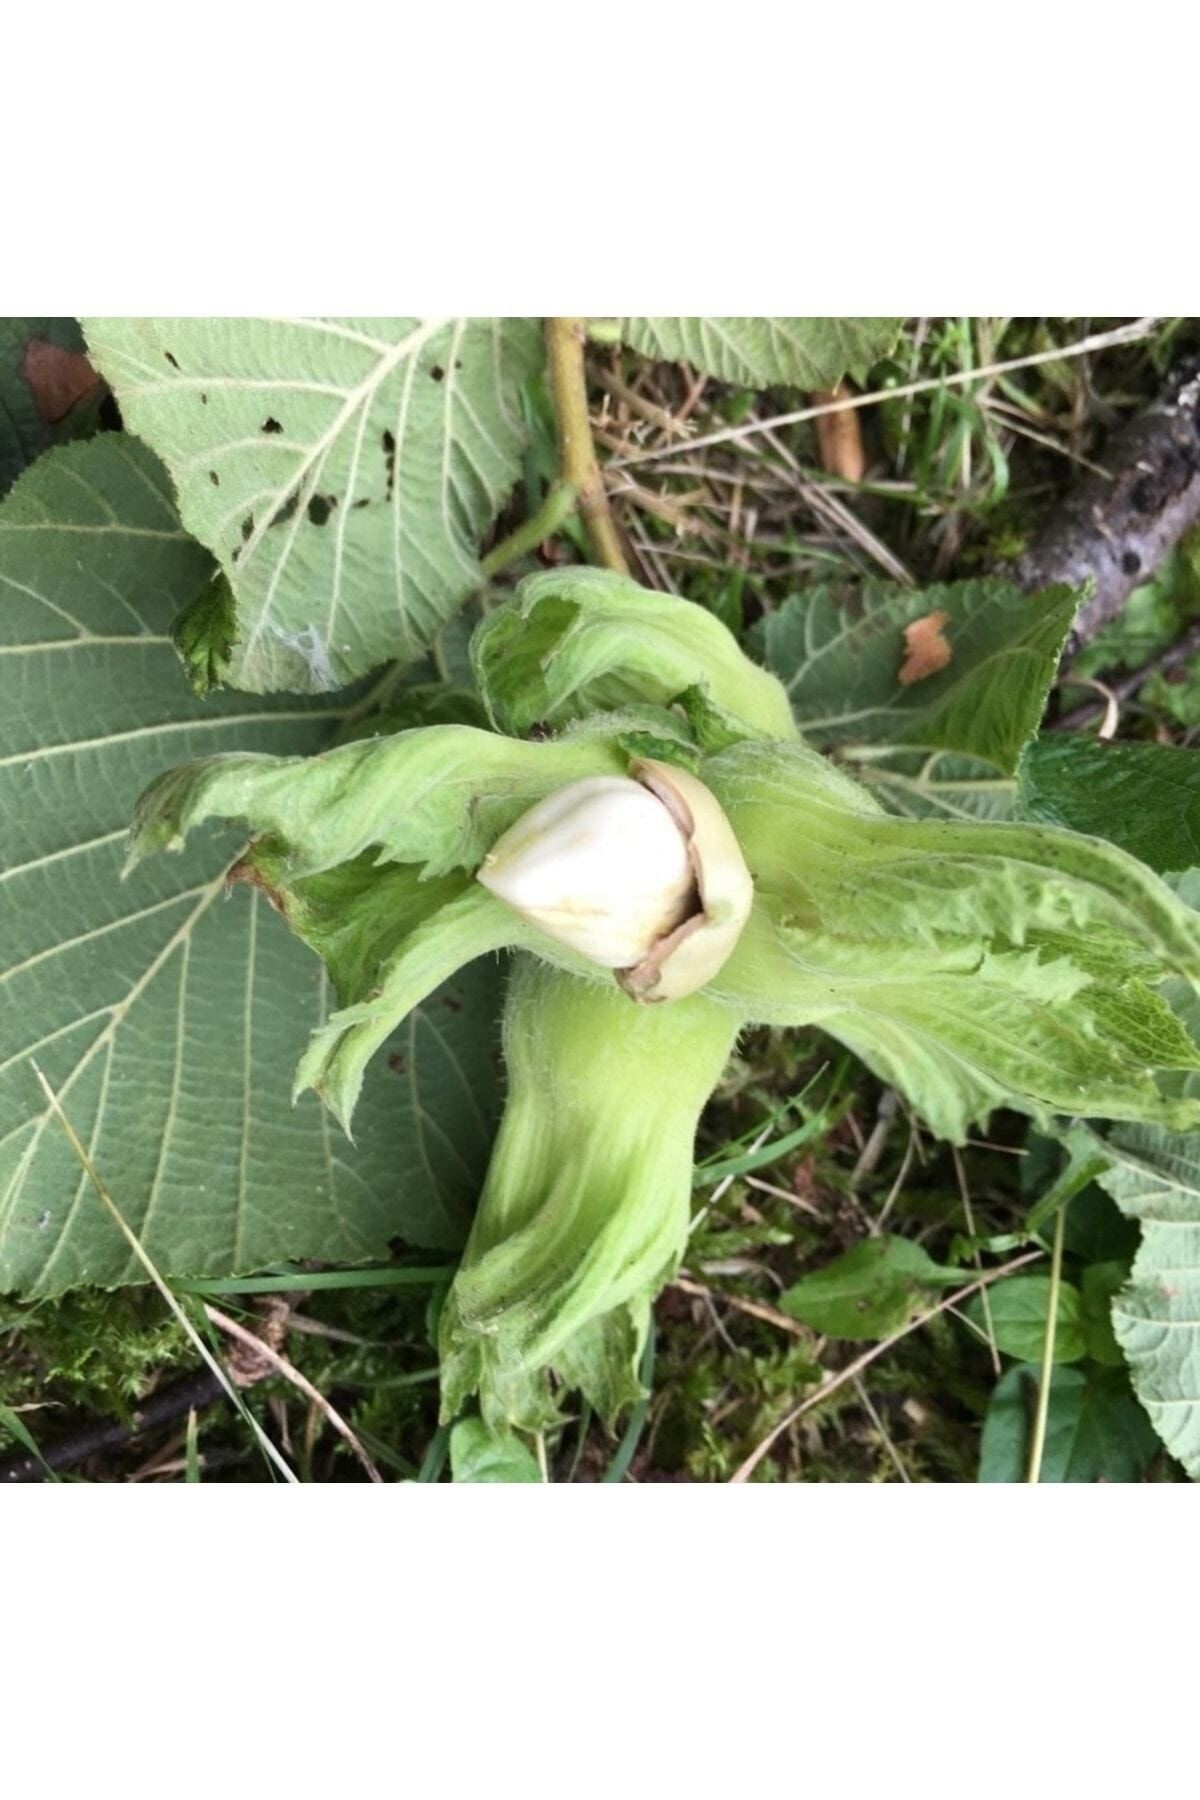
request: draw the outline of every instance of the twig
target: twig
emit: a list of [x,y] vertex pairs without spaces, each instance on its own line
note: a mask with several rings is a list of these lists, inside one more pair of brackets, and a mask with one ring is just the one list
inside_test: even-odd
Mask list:
[[1065,360],[1133,342],[1149,335],[1159,322],[1157,317],[1146,317],[1109,331],[1088,336],[1074,344],[972,369],[923,379],[865,394],[853,394],[843,399],[762,420],[757,419],[673,446],[633,453],[613,460],[609,467],[626,466],[648,461],[658,461],[752,436],[837,412],[865,407],[947,387],[961,385],[1047,363]]
[[550,378],[563,482],[577,493],[579,508],[594,556],[599,564],[628,576],[629,568],[608,504],[602,473],[597,465],[589,420],[584,353],[586,321],[579,318],[548,319],[546,328]]
[[778,1439],[802,1416],[823,1402],[837,1389],[860,1374],[879,1357],[940,1313],[960,1303],[978,1290],[1012,1274],[1018,1269],[1044,1256],[1044,1251],[1034,1250],[1023,1254],[943,1299],[884,1340],[873,1346],[831,1377],[783,1418],[737,1469],[731,1479],[732,1484],[744,1483]]
[[[43,1450],[41,1463],[31,1456],[0,1459],[0,1484],[43,1480],[48,1469],[56,1473],[73,1467],[102,1452],[120,1450],[138,1438],[205,1408],[225,1392],[215,1373],[205,1367],[157,1390],[138,1406],[129,1420],[85,1420]],[[291,1308],[302,1296],[298,1293],[269,1295],[261,1328],[272,1347],[279,1348],[284,1330],[315,1330],[361,1342],[294,1313]],[[268,1362],[243,1349],[239,1356],[229,1356],[228,1373],[239,1388],[247,1387],[275,1372]]]
[[220,1381],[207,1367],[155,1392],[137,1408],[130,1420],[87,1421],[43,1448],[41,1465],[33,1456],[14,1456],[0,1462],[0,1485],[44,1481],[47,1468],[56,1473],[75,1467],[102,1452],[124,1448],[133,1439],[178,1420],[195,1407],[206,1406],[223,1392]]
[[332,1404],[311,1382],[284,1357],[252,1332],[210,1304],[204,1304],[205,1314],[218,1328],[245,1346],[290,1382],[314,1404],[347,1442],[363,1466],[372,1482],[382,1484],[383,1478],[356,1435]]
[[717,1298],[741,1313],[772,1325],[808,1343],[812,1343],[812,1334],[808,1329],[767,1303],[755,1301],[721,1291],[715,1291],[680,1274],[670,1285],[684,1293],[711,1301]]
[[1063,654],[1067,663],[1120,612],[1131,590],[1147,581],[1172,546],[1200,517],[1200,370],[1194,357],[1175,370],[1158,399],[1115,432],[1100,457],[1101,471],[1088,474],[1056,508],[1012,569],[1018,583],[1030,591],[1055,583],[1092,588],[1076,617]]
[[863,1181],[873,1174],[883,1153],[899,1104],[899,1096],[895,1089],[886,1088],[881,1095],[874,1124],[863,1148],[851,1172],[848,1184],[853,1193]]
[[[1186,662],[1200,650],[1200,620],[1195,620],[1176,643],[1156,654],[1135,670],[1106,684],[1108,695],[1119,704],[1133,697],[1154,674],[1166,672]],[[1078,730],[1109,705],[1108,700],[1101,702],[1085,702],[1051,722],[1053,729]]]
[[765,429],[765,441],[778,455],[791,475],[796,490],[815,517],[841,530],[896,581],[910,587],[915,585],[913,576],[900,560],[857,516],[830,488],[806,479],[798,460],[772,429]]
[[1093,689],[1101,695],[1104,712],[1103,720],[1097,735],[1100,741],[1108,741],[1115,737],[1120,723],[1120,706],[1117,696],[1109,685],[1095,678],[1061,674],[1057,685],[1081,686]]

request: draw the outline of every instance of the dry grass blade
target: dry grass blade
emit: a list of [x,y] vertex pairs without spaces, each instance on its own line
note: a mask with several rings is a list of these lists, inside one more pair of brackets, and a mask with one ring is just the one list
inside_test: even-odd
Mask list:
[[35,1075],[76,1156],[95,1190],[140,1263],[202,1358],[231,1401],[252,1427],[264,1451],[288,1483],[298,1484],[298,1478],[270,1439],[243,1405],[227,1373],[212,1353],[134,1233],[102,1181],[88,1153],[66,1115],[56,1094],[38,1064],[32,1063]]
[[715,1293],[710,1288],[683,1276],[677,1276],[671,1284],[675,1289],[692,1296],[710,1300],[719,1299],[732,1308],[746,1315],[770,1324],[808,1343],[814,1341],[810,1330],[769,1304],[722,1292]]
[[205,1314],[219,1329],[241,1344],[256,1357],[266,1361],[302,1393],[320,1411],[351,1447],[373,1483],[382,1484],[383,1478],[350,1426],[333,1406],[295,1366],[255,1334],[211,1305],[205,1304]]
[[845,398],[763,420],[757,419],[673,446],[630,453],[614,460],[610,466],[630,466],[637,463],[663,460],[718,445],[743,440],[751,436],[832,414],[978,381],[1050,362],[1061,361],[1134,342],[1149,335],[1159,323],[1158,317],[1145,317],[1109,331],[1090,335],[1073,344],[977,368],[926,378],[875,392],[849,395]]
[[837,1372],[787,1414],[757,1446],[730,1478],[732,1484],[745,1483],[779,1438],[802,1416],[820,1404],[845,1383],[852,1381],[884,1353],[939,1314],[959,1304],[978,1290],[1012,1274],[1018,1269],[1042,1258],[1044,1251],[1034,1250],[1021,1255],[998,1269],[988,1273],[935,1304],[909,1323],[856,1358],[843,1369]]

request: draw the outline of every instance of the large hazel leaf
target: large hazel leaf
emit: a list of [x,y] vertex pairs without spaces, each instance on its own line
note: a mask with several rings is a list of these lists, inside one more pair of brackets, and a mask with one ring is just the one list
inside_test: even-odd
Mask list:
[[415,655],[430,643],[443,619],[482,581],[477,546],[516,478],[525,435],[518,400],[519,384],[537,369],[543,351],[536,320],[410,319],[93,319],[86,322],[90,353],[117,393],[125,424],[163,457],[176,486],[183,523],[217,558],[236,596],[238,634],[228,679],[253,691],[332,689],[389,658]]
[[1131,1370],[1134,1387],[1162,1440],[1193,1478],[1200,1481],[1200,1133],[1176,1134],[1152,1125],[1127,1125],[1107,1133],[1104,1146],[1113,1166],[1098,1178],[1125,1214],[1139,1222],[1143,1236],[1129,1283],[1113,1301],[1113,1325]]
[[1012,778],[1022,750],[1037,730],[1078,599],[1073,590],[1058,586],[1030,596],[1003,579],[977,579],[915,591],[869,580],[856,590],[822,585],[795,597],[763,622],[764,660],[785,684],[800,730],[820,748],[840,748],[869,781],[889,748],[972,759],[988,767],[980,774]]
[[127,826],[137,792],[168,762],[234,748],[291,753],[319,748],[336,716],[333,703],[191,692],[169,634],[173,618],[211,579],[212,561],[181,529],[161,466],[138,442],[111,434],[42,457],[0,508],[0,814],[4,819],[5,962],[0,1010],[0,1288],[47,1295],[78,1283],[116,1284],[142,1276],[85,1180],[37,1088],[30,1060],[40,1063],[126,1217],[167,1273],[225,1274],[285,1258],[360,1259],[380,1254],[395,1235],[448,1248],[462,1239],[486,1164],[498,1094],[491,1048],[495,972],[474,970],[414,1013],[363,1097],[356,1146],[347,1145],[313,1096],[289,1105],[294,1064],[333,1003],[320,962],[290,935],[260,892],[241,887],[226,901],[224,871],[242,839],[203,834],[182,857],[155,859],[121,880]]
[[630,347],[655,360],[685,361],[720,380],[758,388],[781,385],[812,389],[831,389],[847,374],[862,380],[873,363],[893,350],[903,321],[897,318],[758,318],[631,318],[620,321],[621,337]]
[[1183,871],[1200,864],[1200,751],[1150,743],[1102,743],[1086,734],[1047,733],[1029,745],[1021,761],[1017,805],[1021,817],[1104,836],[1161,873]]

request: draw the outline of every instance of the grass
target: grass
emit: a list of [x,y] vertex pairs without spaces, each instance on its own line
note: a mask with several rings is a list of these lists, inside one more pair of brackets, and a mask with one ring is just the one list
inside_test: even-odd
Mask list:
[[[688,368],[644,365],[615,347],[592,347],[594,426],[617,520],[643,582],[697,599],[740,632],[811,580],[869,575],[921,582],[968,574],[1017,553],[1038,521],[1115,425],[1151,397],[1173,356],[1200,343],[1196,321],[1164,321],[1143,338],[1080,357],[1061,353],[1115,322],[1080,319],[918,320],[893,359],[871,374],[880,402],[859,412],[868,474],[856,485],[821,467],[814,423],[771,424],[805,405],[794,391],[755,395],[703,382]],[[930,1139],[894,1095],[821,1035],[758,1032],[744,1041],[701,1125],[694,1225],[682,1278],[661,1296],[644,1372],[652,1391],[614,1440],[589,1416],[573,1418],[544,1447],[554,1481],[728,1481],[801,1402],[864,1353],[862,1344],[823,1337],[779,1305],[798,1279],[882,1232],[907,1237],[963,1279],[1032,1250],[1050,1253],[1055,1217],[1028,1229],[1029,1205],[1053,1187],[1055,1170],[1022,1119],[1002,1113],[960,1156]],[[287,1360],[335,1411],[385,1477],[429,1481],[447,1478],[448,1437],[437,1421],[435,1327],[448,1270],[416,1252],[381,1270],[270,1270],[248,1279],[174,1284],[192,1308],[214,1299],[237,1320],[259,1326],[281,1305]],[[780,1432],[751,1479],[844,1482],[974,1481],[998,1365],[988,1314],[951,1306],[877,1353]],[[0,1456],[46,1446],[79,1417],[132,1421],[141,1401],[197,1367],[194,1347],[159,1295],[148,1289],[22,1305],[0,1299]],[[266,1474],[250,1423],[220,1401],[90,1458],[66,1479],[261,1480]],[[239,1391],[243,1405],[303,1481],[362,1480],[362,1462],[319,1404],[276,1371]],[[1200,609],[1200,556],[1184,546],[1087,656],[1087,674],[1134,668],[1174,641]],[[1200,729],[1200,686],[1187,667],[1146,683],[1121,711],[1121,733],[1191,743]],[[1097,1189],[1085,1189],[1060,1216],[1064,1280],[1128,1254],[1129,1232]],[[535,392],[528,403],[535,430],[522,488],[495,533],[499,541],[542,505],[556,472],[549,397]],[[1144,1479],[1179,1478],[1164,1454],[1146,1464]],[[721,443],[689,447],[732,426],[765,427]],[[999,361],[1043,358],[1016,373],[980,373]],[[558,542],[582,552],[574,520]]]

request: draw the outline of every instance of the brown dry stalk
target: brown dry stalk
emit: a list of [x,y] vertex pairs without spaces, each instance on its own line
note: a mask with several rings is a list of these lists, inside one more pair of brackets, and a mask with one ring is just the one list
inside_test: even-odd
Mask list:
[[315,1405],[351,1447],[373,1483],[382,1484],[383,1478],[352,1429],[328,1399],[290,1362],[261,1338],[210,1304],[204,1304],[205,1315],[224,1333],[242,1344],[255,1357],[283,1376]]
[[578,494],[578,506],[596,562],[628,577],[629,567],[610,508],[602,474],[596,460],[589,417],[584,353],[587,322],[581,318],[555,318],[547,321],[546,328],[550,379],[563,481]]
[[748,1316],[770,1324],[810,1344],[814,1341],[814,1334],[806,1327],[767,1303],[758,1302],[725,1292],[713,1289],[680,1275],[670,1285],[680,1291],[694,1297],[717,1300]]

